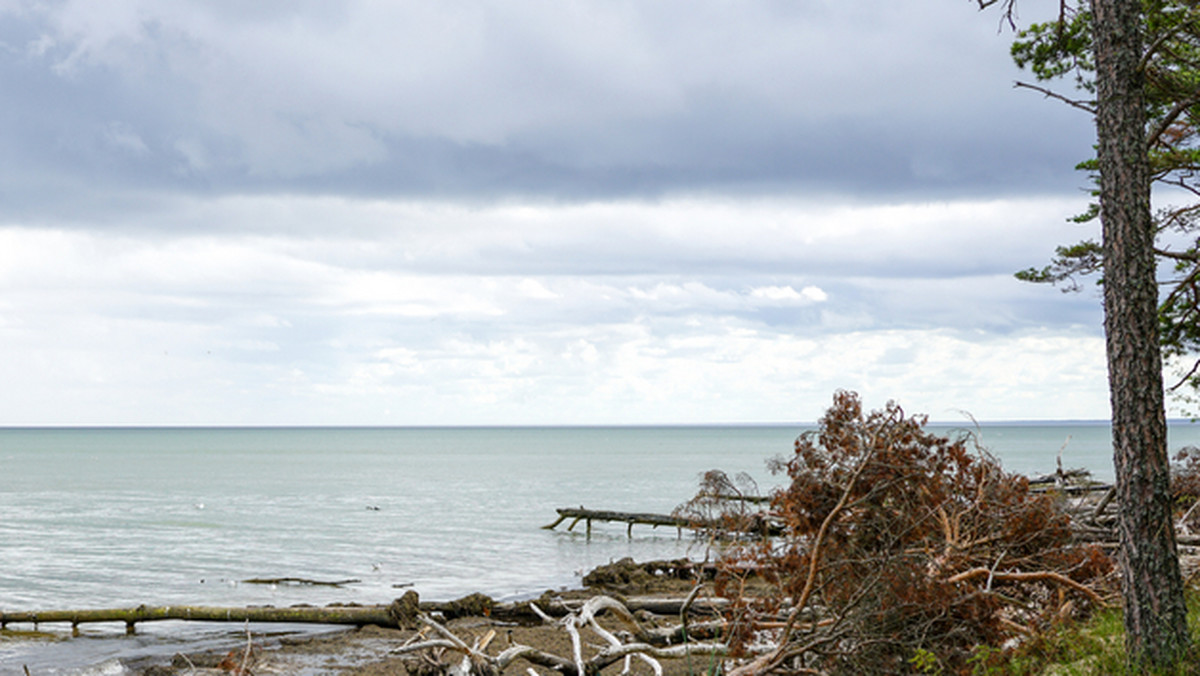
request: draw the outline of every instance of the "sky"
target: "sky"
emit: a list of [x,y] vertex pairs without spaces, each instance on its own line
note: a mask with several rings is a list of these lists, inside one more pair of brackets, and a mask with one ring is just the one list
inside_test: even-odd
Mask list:
[[[859,392],[870,409],[891,401],[936,420],[1106,419],[1108,400],[1099,294],[1090,286],[1075,295],[1016,281],[1013,271],[1046,263],[1055,246],[1097,236],[1094,226],[1067,222],[1086,206],[1088,181],[1074,166],[1092,153],[1093,121],[1079,111],[1013,84],[1028,79],[1007,56],[1013,34],[995,10],[981,12],[973,0],[702,0],[308,1],[0,0],[0,381],[0,425],[522,425],[794,422],[818,419],[838,388]],[[1018,5],[1024,23],[1052,18],[1058,3],[1030,0]]]

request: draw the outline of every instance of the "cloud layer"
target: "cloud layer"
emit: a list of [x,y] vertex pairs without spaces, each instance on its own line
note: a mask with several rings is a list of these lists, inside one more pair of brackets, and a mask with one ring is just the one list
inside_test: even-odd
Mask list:
[[0,350],[2,424],[375,424],[728,422],[814,419],[837,387],[859,389],[877,404],[890,397],[942,418],[964,408],[982,419],[1104,417],[1107,410],[1097,298],[1020,285],[1010,275],[1089,231],[1063,221],[1086,200],[1073,164],[1090,152],[1091,126],[1078,112],[1013,90],[1006,33],[970,2],[548,2],[150,2],[146,0],[0,2],[0,81],[10,94],[0,120]]
[[381,196],[605,198],[675,192],[826,193],[875,197],[911,195],[974,196],[1037,192],[1075,187],[1078,180],[1063,168],[1088,154],[1090,130],[1080,115],[1010,91],[1014,72],[995,18],[977,13],[967,2],[869,3],[658,3],[450,2],[433,5],[362,2],[280,5],[122,0],[101,6],[86,2],[14,3],[0,14],[1,79],[23,94],[8,105],[2,143],[13,164],[6,182],[27,189],[35,202],[49,189],[216,192],[294,190]]
[[[57,411],[70,410],[84,422],[263,423],[499,423],[767,421],[816,418],[834,388],[854,388],[878,399],[897,398],[944,416],[963,408],[985,418],[1028,417],[1033,409],[1053,417],[1089,417],[1106,401],[1096,299],[1027,287],[1008,274],[1022,256],[1007,243],[1027,238],[1049,244],[1055,235],[1045,224],[1064,207],[1061,201],[826,210],[793,203],[697,202],[482,208],[291,199],[205,201],[202,212],[227,224],[219,234],[172,235],[13,228],[2,231],[0,337],[11,355],[5,381],[27,384],[8,392],[4,408],[19,420],[57,423]],[[988,256],[961,256],[965,243],[939,236],[971,213],[980,230],[963,239]],[[265,216],[280,226],[293,218],[301,235],[256,232],[254,223]],[[1016,213],[1026,218],[1024,227],[985,227]],[[707,225],[735,220],[738,233]]]

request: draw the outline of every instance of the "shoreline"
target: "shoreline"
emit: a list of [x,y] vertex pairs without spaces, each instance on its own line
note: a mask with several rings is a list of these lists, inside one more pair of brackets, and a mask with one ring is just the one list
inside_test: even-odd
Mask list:
[[[77,640],[94,649],[96,641],[111,642],[112,647],[134,648],[72,666],[31,659],[28,664],[30,676],[42,673],[167,676],[187,674],[228,674],[234,660],[246,658],[246,645],[254,645],[249,656],[257,661],[256,674],[355,674],[366,675],[404,673],[399,659],[389,653],[415,634],[411,629],[375,624],[353,625],[208,622],[171,619],[137,625],[137,634],[125,635],[120,620],[93,625],[98,629],[80,631],[74,638],[61,622],[47,622],[36,634],[15,620],[0,638],[0,659],[5,645],[46,645],[45,640],[66,648]],[[560,628],[542,623],[532,611],[521,610],[533,601],[553,614],[566,611],[555,604],[579,602],[600,594],[623,599],[634,596],[658,600],[679,599],[692,589],[692,582],[680,576],[650,574],[645,567],[674,563],[676,568],[692,565],[688,561],[635,563],[627,559],[597,567],[580,581],[585,585],[574,589],[548,590],[526,599],[497,601],[478,593],[448,602],[420,602],[421,611],[445,618],[452,629],[472,636],[488,628],[501,628],[512,640],[562,654],[569,654],[569,640],[563,653],[565,636]],[[25,676],[21,655],[14,655],[11,668],[9,659],[1,659],[0,676]],[[385,609],[389,606],[340,606],[335,604],[324,608]],[[629,598],[631,608],[639,608],[637,598]],[[408,592],[416,602],[416,592]]]

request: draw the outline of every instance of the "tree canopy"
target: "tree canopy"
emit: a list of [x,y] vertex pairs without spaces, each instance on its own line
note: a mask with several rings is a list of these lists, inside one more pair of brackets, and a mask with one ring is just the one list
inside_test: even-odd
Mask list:
[[[1160,293],[1158,320],[1164,363],[1175,372],[1170,389],[1181,399],[1194,404],[1200,401],[1200,213],[1200,2],[1194,0],[1143,0],[1143,50],[1141,56],[1147,118],[1145,142],[1152,180],[1166,205],[1153,212]],[[1064,5],[1059,20],[1034,24],[1019,33],[1011,48],[1016,64],[1031,71],[1039,83],[1070,78],[1076,95],[1068,96],[1036,84],[1018,83],[1095,115],[1096,111],[1092,13],[1082,0],[1072,7]],[[1103,254],[1101,244],[1093,238],[1058,247],[1049,265],[1017,272],[1018,279],[1060,285],[1067,292],[1081,289],[1080,279],[1094,275],[1102,283]],[[1095,221],[1100,211],[1095,201],[1072,220],[1081,223]],[[1097,179],[1098,161],[1092,157],[1077,165]]]

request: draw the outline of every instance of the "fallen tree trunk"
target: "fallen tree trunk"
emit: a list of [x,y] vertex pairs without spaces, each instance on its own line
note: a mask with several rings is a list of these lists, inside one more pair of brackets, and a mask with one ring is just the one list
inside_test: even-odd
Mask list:
[[[410,592],[390,605],[352,606],[296,606],[281,608],[262,606],[241,607],[181,606],[141,606],[126,608],[25,611],[0,611],[0,630],[12,624],[70,623],[74,632],[84,623],[124,622],[127,633],[133,634],[137,623],[170,620],[213,622],[240,622],[315,624],[397,627],[407,624],[404,610],[405,604],[415,613],[436,613],[449,618],[483,614],[497,620],[520,622],[539,622],[540,617],[528,601],[495,603],[488,597],[478,594],[447,602],[418,602],[415,592]],[[643,610],[656,614],[678,615],[685,608],[694,614],[711,615],[719,612],[728,603],[723,599],[700,599],[688,604],[686,599],[666,599],[651,597],[626,599],[626,606],[633,611]],[[537,601],[545,613],[556,616],[565,616],[581,607],[583,603],[544,598]]]
[[552,530],[559,524],[569,518],[574,519],[568,527],[569,532],[582,520],[586,521],[588,535],[590,536],[592,521],[617,522],[623,522],[628,524],[627,534],[631,534],[631,529],[634,524],[650,525],[654,527],[663,526],[675,527],[681,531],[683,528],[698,529],[706,527],[702,524],[695,524],[686,519],[669,515],[656,514],[597,510],[592,510],[581,508],[559,508],[555,511],[560,515],[554,522],[542,528]]
[[[680,537],[683,529],[706,531],[719,527],[729,531],[730,525],[723,522],[707,521],[673,515],[599,510],[580,508],[557,508],[558,517],[554,522],[542,527],[551,531],[567,519],[573,519],[568,528],[570,532],[581,520],[586,522],[587,534],[590,538],[592,521],[611,522],[622,522],[627,524],[627,535],[631,537],[633,524],[649,525],[656,528],[660,526],[676,527]],[[778,535],[781,531],[779,525],[768,520],[764,514],[757,518],[753,514],[738,531],[753,534]]]
[[135,623],[141,622],[169,620],[237,622],[345,624],[360,626],[374,624],[395,626],[389,615],[389,606],[334,606],[320,607],[302,606],[283,608],[261,607],[149,606],[142,605],[134,608],[57,610],[57,611],[0,612],[0,628],[6,628],[9,623],[70,623],[75,630],[82,623],[113,622],[125,622],[127,633],[133,634]]

